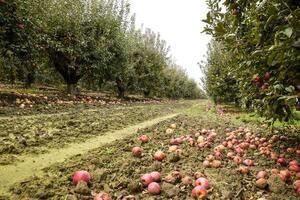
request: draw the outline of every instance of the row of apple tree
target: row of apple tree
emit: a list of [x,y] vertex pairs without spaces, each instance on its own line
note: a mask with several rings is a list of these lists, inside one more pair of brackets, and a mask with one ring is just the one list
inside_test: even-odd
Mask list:
[[68,92],[73,94],[78,92],[78,87],[97,90],[105,88],[116,91],[120,97],[124,97],[128,92],[142,94],[146,96],[158,96],[174,98],[197,98],[203,95],[196,83],[188,78],[184,71],[171,60],[168,47],[165,41],[161,39],[159,34],[155,33],[149,29],[137,29],[135,25],[135,16],[130,13],[130,5],[127,1],[121,0],[50,0],[46,1],[30,0],[0,0],[0,80],[12,83],[22,81],[28,88],[35,82],[55,85],[66,84]]

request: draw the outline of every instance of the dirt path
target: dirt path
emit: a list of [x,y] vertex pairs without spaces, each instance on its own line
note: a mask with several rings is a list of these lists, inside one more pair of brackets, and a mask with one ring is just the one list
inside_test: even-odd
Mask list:
[[84,142],[80,143],[76,143],[70,144],[66,147],[61,149],[51,149],[48,153],[35,156],[31,155],[26,155],[19,157],[24,162],[13,163],[15,164],[4,166],[0,166],[0,194],[7,195],[9,191],[8,190],[12,185],[25,179],[31,176],[35,175],[39,176],[43,174],[42,169],[55,163],[63,162],[66,159],[78,154],[82,154],[86,153],[90,150],[94,149],[116,140],[124,138],[135,132],[140,129],[153,125],[160,122],[174,117],[179,114],[172,114],[165,116],[161,117],[128,127],[118,131],[108,132],[103,135],[89,139]]

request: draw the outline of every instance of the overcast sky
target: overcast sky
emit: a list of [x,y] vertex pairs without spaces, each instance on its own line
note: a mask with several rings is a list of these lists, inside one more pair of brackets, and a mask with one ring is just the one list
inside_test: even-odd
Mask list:
[[171,47],[171,53],[176,59],[176,63],[182,66],[187,71],[188,75],[199,83],[200,81],[201,73],[197,63],[203,59],[203,55],[206,54],[207,48],[207,44],[211,38],[204,33],[200,34],[205,24],[200,20],[204,19],[208,11],[204,0],[129,0],[131,4],[131,9],[133,13],[136,13],[136,19],[138,29],[143,23],[145,28],[150,28],[156,32],[160,32],[161,36]]

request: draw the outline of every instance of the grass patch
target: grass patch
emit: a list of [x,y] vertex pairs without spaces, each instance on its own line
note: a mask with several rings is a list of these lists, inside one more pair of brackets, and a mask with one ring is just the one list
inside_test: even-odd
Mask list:
[[[242,113],[237,116],[233,117],[234,120],[237,120],[246,123],[264,124],[271,125],[272,121],[258,115],[259,114],[251,113]],[[296,119],[292,121],[286,122],[281,122],[278,120],[274,122],[273,127],[276,128],[282,128],[287,127],[294,126],[298,128],[300,128],[300,126],[299,113],[297,113]]]

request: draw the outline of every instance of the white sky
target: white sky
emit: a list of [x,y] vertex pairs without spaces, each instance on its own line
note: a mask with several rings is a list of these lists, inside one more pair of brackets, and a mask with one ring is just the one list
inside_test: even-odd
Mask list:
[[201,33],[205,24],[200,20],[204,19],[208,10],[204,0],[128,0],[131,4],[131,9],[132,13],[136,13],[136,19],[138,28],[143,24],[145,28],[150,28],[156,32],[160,32],[162,39],[166,40],[168,45],[170,45],[172,57],[175,57],[177,64],[183,67],[191,78],[195,79],[198,84],[200,81],[201,73],[197,63],[203,60],[203,55],[205,55],[207,50],[207,44],[211,38],[204,33]]

